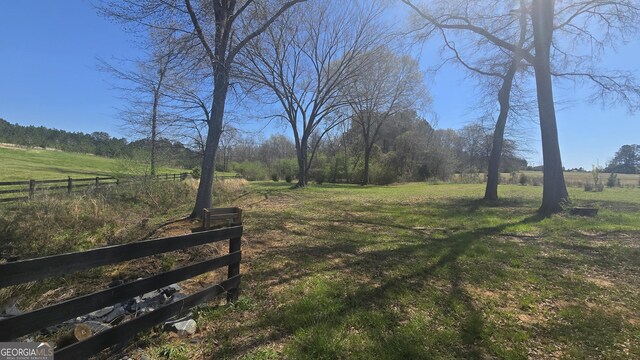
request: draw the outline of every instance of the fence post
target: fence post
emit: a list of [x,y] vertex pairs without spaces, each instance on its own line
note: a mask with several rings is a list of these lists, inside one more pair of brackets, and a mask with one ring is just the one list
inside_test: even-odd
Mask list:
[[176,175],[174,172],[173,177],[173,182],[177,181],[176,180]]
[[[240,251],[241,247],[241,237],[236,238],[229,239],[229,253],[234,253],[232,252]],[[240,274],[240,262],[239,262],[228,265],[228,278],[235,276]],[[231,289],[227,292],[227,302],[230,303],[236,302],[238,300],[239,292],[239,288],[235,287],[237,288]]]
[[33,199],[35,190],[36,181],[34,179],[30,179],[32,180],[29,180],[29,198],[30,200]]
[[72,193],[73,181],[71,177],[68,177],[68,184],[67,186],[68,194],[71,194]]
[[99,185],[99,177],[96,177],[95,180],[95,187],[97,188]]

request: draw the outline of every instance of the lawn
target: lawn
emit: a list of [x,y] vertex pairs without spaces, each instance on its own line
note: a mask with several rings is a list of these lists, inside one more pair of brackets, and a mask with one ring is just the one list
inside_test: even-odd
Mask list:
[[[62,179],[69,177],[108,176],[116,174],[129,175],[145,174],[145,166],[129,161],[109,158],[86,154],[66,152],[55,150],[12,148],[0,147],[0,181],[17,181],[33,179],[39,180]],[[184,169],[160,168],[158,173],[175,173],[184,172]]]
[[596,204],[601,210],[596,219],[561,215],[543,219],[534,216],[541,197],[541,186],[501,186],[502,201],[488,206],[476,200],[483,195],[483,185],[439,185],[413,184],[379,187],[326,185],[291,191],[286,183],[252,183],[249,193],[233,203],[243,208],[245,216],[243,283],[240,301],[232,306],[211,306],[197,311],[199,334],[186,341],[162,334],[140,337],[137,351],[153,358],[188,358],[299,359],[351,359],[566,358],[573,359],[596,358],[617,359],[640,358],[640,189],[606,189],[601,193],[588,193],[575,188],[569,191],[577,204]]

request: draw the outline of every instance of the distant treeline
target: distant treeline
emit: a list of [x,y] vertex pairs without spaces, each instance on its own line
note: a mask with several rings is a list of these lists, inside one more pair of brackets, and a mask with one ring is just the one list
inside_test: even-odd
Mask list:
[[[120,157],[125,158],[137,158],[144,159],[147,155],[150,144],[149,140],[143,139],[130,142],[124,138],[111,137],[107,132],[94,132],[90,134],[79,132],[71,132],[55,129],[50,129],[43,126],[25,126],[17,124],[12,124],[0,117],[0,143],[7,143],[29,147],[51,148],[69,152],[87,153],[112,158]],[[191,168],[199,164],[200,154],[190,149],[180,142],[174,142],[164,139],[158,140],[159,159],[161,164],[174,167]]]

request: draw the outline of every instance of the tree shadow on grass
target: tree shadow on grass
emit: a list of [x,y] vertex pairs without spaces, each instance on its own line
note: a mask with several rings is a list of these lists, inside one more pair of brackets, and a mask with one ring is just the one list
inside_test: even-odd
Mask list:
[[[481,358],[490,352],[485,341],[485,321],[482,313],[476,306],[462,284],[464,270],[458,263],[458,259],[463,255],[477,242],[487,236],[497,235],[507,228],[518,223],[506,223],[502,225],[461,232],[434,241],[427,235],[414,234],[415,242],[388,249],[360,251],[368,242],[338,241],[332,244],[321,245],[295,244],[277,251],[277,256],[287,259],[285,273],[280,269],[268,269],[252,275],[246,282],[262,284],[270,279],[278,279],[276,284],[294,286],[302,281],[313,281],[318,272],[327,274],[331,280],[327,280],[328,288],[324,287],[323,282],[311,284],[311,291],[294,300],[288,300],[276,311],[265,313],[256,321],[245,324],[233,330],[242,333],[253,333],[265,328],[275,328],[268,336],[255,338],[236,347],[223,349],[223,354],[234,356],[249,352],[258,347],[292,336],[296,339],[289,343],[296,355],[314,356],[318,350],[330,352],[328,347],[340,347],[344,352],[349,350],[334,343],[351,324],[352,319],[363,313],[372,318],[380,316],[388,321],[385,325],[365,327],[366,336],[374,339],[374,344],[364,350],[385,358],[427,358],[452,352],[456,357],[471,358]],[[407,327],[396,314],[388,310],[390,303],[396,301],[397,294],[409,293],[419,297],[424,290],[424,281],[441,280],[443,271],[449,284],[439,297],[442,302],[438,305],[444,313],[451,314],[456,320],[457,334],[451,334],[451,329],[446,329],[439,333],[433,328],[427,342],[433,349],[425,348],[425,342],[420,340],[419,332],[403,331]],[[359,283],[356,279],[368,274],[372,282]],[[341,261],[326,263],[327,258],[339,254]],[[407,267],[407,261],[417,261],[418,266]],[[346,279],[335,278],[336,274],[345,274]],[[353,279],[348,281],[349,273],[353,273]],[[222,353],[216,352],[213,357],[219,357]],[[409,317],[408,321],[419,321]]]
[[489,200],[474,198],[457,198],[453,199],[447,199],[445,203],[439,204],[438,208],[451,215],[470,214],[478,213],[477,212],[482,209],[509,208],[521,208],[523,212],[529,212],[532,205],[530,201],[520,198],[502,198],[498,200]]

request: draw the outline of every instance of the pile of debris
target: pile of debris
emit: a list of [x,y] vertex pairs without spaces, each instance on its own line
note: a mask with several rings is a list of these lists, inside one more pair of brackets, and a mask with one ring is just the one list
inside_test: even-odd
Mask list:
[[[55,347],[59,348],[84,339],[119,324],[153,311],[158,308],[183,299],[187,296],[181,293],[182,289],[179,285],[174,284],[128,300],[64,322],[60,324],[43,329],[41,333],[46,336],[58,336],[59,340]],[[178,319],[172,319],[164,323],[163,330],[177,332],[179,336],[186,336],[195,334],[197,326],[192,313],[188,313],[187,315]],[[22,314],[16,307],[12,306],[0,314],[0,319]],[[109,284],[114,287],[120,284]],[[31,339],[23,339],[28,341]]]

